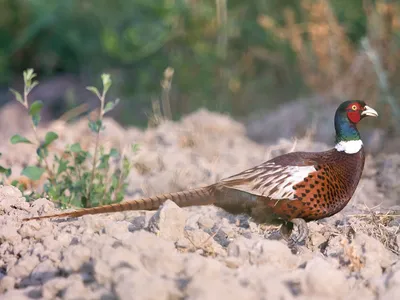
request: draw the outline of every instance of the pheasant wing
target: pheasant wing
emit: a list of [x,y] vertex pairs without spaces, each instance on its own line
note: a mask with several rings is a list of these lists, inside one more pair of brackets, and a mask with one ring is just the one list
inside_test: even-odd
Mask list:
[[[222,179],[221,184],[225,187],[243,191],[252,194],[278,200],[283,199],[295,200],[295,192],[293,186],[303,181],[311,173],[316,171],[316,166],[318,163],[313,159],[302,157],[297,157],[297,158],[287,154],[259,165],[253,168],[244,171],[238,174]],[[298,153],[289,153],[293,155]]]

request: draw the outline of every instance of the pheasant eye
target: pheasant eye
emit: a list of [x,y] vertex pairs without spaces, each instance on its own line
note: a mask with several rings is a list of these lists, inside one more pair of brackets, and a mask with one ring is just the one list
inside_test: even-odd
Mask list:
[[354,111],[358,110],[357,109],[357,106],[356,105],[352,105],[351,109]]

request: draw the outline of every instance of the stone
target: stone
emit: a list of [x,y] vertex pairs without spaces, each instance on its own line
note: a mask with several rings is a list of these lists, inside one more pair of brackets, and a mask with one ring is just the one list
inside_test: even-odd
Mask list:
[[179,240],[183,235],[186,222],[187,218],[187,212],[186,212],[172,201],[168,199],[158,210],[153,216],[150,220],[148,227],[149,231],[154,233],[158,236],[164,239],[170,240],[175,242]]

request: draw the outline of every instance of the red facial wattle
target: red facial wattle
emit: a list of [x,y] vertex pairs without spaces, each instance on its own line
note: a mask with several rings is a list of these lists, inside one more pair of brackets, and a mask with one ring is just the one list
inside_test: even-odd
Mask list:
[[361,117],[360,111],[358,110],[354,111],[351,111],[347,113],[347,115],[349,119],[352,123],[358,123],[360,121]]

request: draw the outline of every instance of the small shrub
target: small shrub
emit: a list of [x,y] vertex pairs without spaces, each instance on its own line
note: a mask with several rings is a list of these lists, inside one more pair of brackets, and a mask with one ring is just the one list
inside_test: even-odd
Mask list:
[[[106,95],[112,83],[110,76],[106,74],[101,75],[103,88],[101,92],[95,87],[91,86],[86,88],[97,96],[100,102],[99,114],[97,119],[88,121],[88,126],[94,135],[95,141],[93,153],[82,148],[80,143],[75,143],[71,145],[67,145],[61,153],[53,153],[51,164],[49,159],[51,150],[51,144],[58,139],[58,134],[51,131],[47,132],[43,142],[39,137],[37,129],[40,121],[40,112],[43,106],[43,102],[36,100],[29,105],[28,96],[31,91],[38,83],[35,79],[36,75],[32,68],[23,72],[24,82],[24,90],[22,94],[15,90],[11,89],[17,101],[21,103],[28,111],[31,118],[32,127],[34,134],[34,142],[18,134],[11,137],[11,144],[27,143],[36,146],[37,164],[25,167],[21,174],[36,182],[44,179],[42,195],[36,195],[34,191],[27,195],[28,200],[36,196],[45,196],[65,207],[71,206],[78,207],[89,207],[119,202],[123,199],[126,188],[126,179],[130,172],[131,164],[126,155],[121,155],[117,149],[113,148],[106,152],[100,141],[100,133],[104,130],[103,119],[104,115],[115,108],[119,100],[106,102]],[[11,170],[0,167],[0,171],[5,176],[10,176]],[[21,190],[26,191],[25,187],[16,181],[11,184],[18,186]],[[133,145],[131,151],[137,151],[137,145]],[[114,168],[110,167],[113,161]]]

